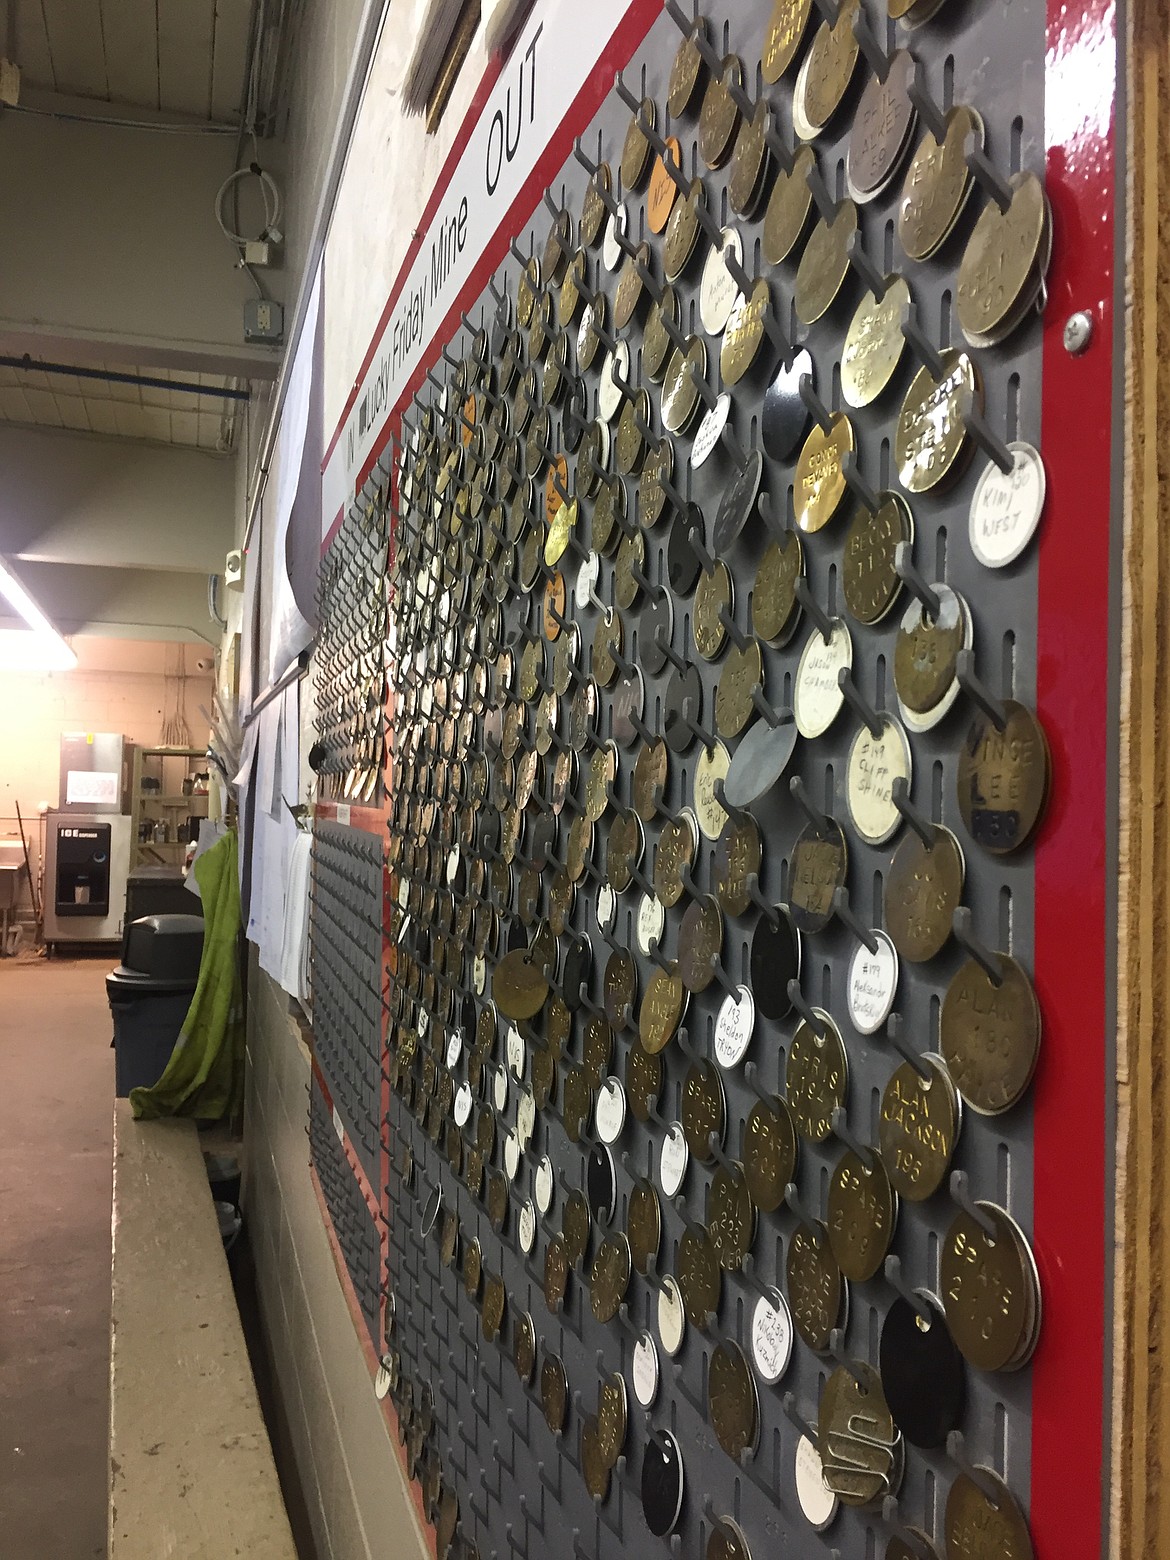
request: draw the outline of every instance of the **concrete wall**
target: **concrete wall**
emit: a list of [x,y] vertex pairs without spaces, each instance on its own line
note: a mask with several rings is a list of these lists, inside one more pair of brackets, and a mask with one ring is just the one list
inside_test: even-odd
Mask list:
[[2,505],[3,553],[25,559],[109,567],[222,572],[226,553],[233,545],[234,459],[190,449],[158,447],[139,442],[0,425],[0,469],[4,474]]
[[295,1458],[318,1560],[422,1560],[429,1554],[341,1287],[310,1178],[306,1126],[310,1069],[308,1052],[288,1012],[288,999],[257,967],[255,948],[250,948],[247,1088],[245,1106],[243,1208],[254,1260],[260,1312],[278,1397],[275,1451]]
[[[87,342],[93,355],[140,363],[159,360],[209,368],[218,361],[226,372],[273,373],[279,356],[275,349],[244,346],[242,310],[245,299],[254,294],[250,280],[236,268],[233,250],[218,228],[213,210],[216,192],[233,167],[235,137],[170,134],[9,114],[0,117],[0,207],[7,215],[0,227],[0,274],[6,279],[0,306],[0,339],[6,347],[47,351],[62,341],[75,353]],[[284,273],[268,272],[271,293],[283,298]],[[276,154],[265,146],[261,158],[268,164]]]
[[[207,574],[155,569],[111,568],[78,564],[18,563],[14,570],[62,634],[193,641],[211,649],[215,627],[207,612]],[[23,627],[23,621],[10,615],[7,602],[0,600],[0,628]]]
[[[79,639],[72,643],[80,661],[77,668],[68,672],[40,673],[6,670],[0,673],[4,695],[0,708],[0,839],[18,836],[15,802],[19,802],[30,837],[34,877],[39,871],[41,826],[39,808],[43,802],[55,807],[59,799],[59,740],[62,730],[119,731],[136,743],[157,744],[174,695],[181,694],[180,706],[195,746],[206,740],[207,728],[199,714],[199,704],[209,705],[213,673],[197,671],[196,660],[211,655],[192,646],[127,640]],[[185,682],[169,688],[166,669],[186,666]],[[21,903],[29,903],[26,884]]]

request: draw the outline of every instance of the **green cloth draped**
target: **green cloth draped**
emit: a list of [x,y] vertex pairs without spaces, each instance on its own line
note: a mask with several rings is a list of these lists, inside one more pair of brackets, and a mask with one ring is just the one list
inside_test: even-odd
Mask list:
[[237,834],[231,830],[197,860],[192,869],[201,892],[205,923],[204,940],[198,979],[193,998],[167,1066],[155,1085],[131,1089],[129,1098],[135,1118],[153,1119],[164,1116],[189,1116],[208,1121],[238,1116],[242,1105],[245,1044],[243,996],[238,953],[240,914]]

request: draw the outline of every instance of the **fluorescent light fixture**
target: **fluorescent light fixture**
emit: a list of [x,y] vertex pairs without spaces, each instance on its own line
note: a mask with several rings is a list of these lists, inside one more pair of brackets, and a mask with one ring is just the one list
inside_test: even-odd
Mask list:
[[29,658],[20,662],[26,669],[67,670],[77,666],[77,657],[4,559],[0,558],[0,593],[29,626],[30,634],[22,635]]

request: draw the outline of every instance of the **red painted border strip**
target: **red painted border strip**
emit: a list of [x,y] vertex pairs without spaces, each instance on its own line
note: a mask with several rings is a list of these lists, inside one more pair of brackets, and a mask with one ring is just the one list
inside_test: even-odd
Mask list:
[[[341,1143],[343,1150],[363,1197],[379,1231],[381,1239],[384,1218],[380,1200],[370,1182],[367,1174],[351,1143],[343,1119]],[[332,1116],[335,1108],[331,1093],[315,1054],[311,1054],[312,1075]]]
[[[372,1379],[376,1376],[380,1363],[369,1335],[365,1317],[351,1279],[316,1171],[310,1163],[310,1177],[330,1247],[337,1276]],[[405,1452],[399,1421],[393,1405],[388,1397],[379,1404],[390,1433],[390,1439],[402,1471],[403,1477],[432,1554],[437,1554],[437,1540],[434,1526],[426,1520],[420,1481],[409,1479]]]
[[[350,826],[374,834],[382,834],[387,826],[389,812],[387,803],[380,807],[371,807],[362,805],[350,804]],[[338,805],[345,805],[332,801],[319,801],[314,804],[314,815],[324,821],[337,822]]]
[[[1108,766],[1115,210],[1116,15],[1113,0],[1048,0],[1045,96],[1048,133],[1046,180],[1054,214],[1054,255],[1043,343],[1042,425],[1049,498],[1040,543],[1037,704],[1052,747],[1052,799],[1035,858],[1035,974],[1045,1028],[1044,1053],[1034,1095],[1034,1241],[1045,1301],[1043,1331],[1033,1367],[1031,1525],[1040,1560],[1073,1560],[1102,1553],[1102,1481],[1109,1477],[1103,1446],[1103,1394],[1107,1341],[1105,1333],[1106,1047]],[[1070,357],[1061,343],[1065,319],[1082,308],[1094,316],[1093,343],[1082,357]]]

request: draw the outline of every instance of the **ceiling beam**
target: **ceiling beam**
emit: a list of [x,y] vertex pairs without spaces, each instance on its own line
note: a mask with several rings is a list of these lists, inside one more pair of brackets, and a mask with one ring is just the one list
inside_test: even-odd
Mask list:
[[[235,165],[235,140],[231,136],[174,134],[38,117],[19,113],[0,115],[0,209],[7,215],[0,227],[0,351],[13,354],[172,366],[258,378],[273,378],[279,366],[279,348],[244,341],[244,304],[257,294],[214,218],[216,193]],[[259,231],[263,216],[249,206],[256,181],[242,180],[242,231]],[[275,267],[261,273],[263,287],[278,301],[282,300],[285,274]],[[260,152],[265,165],[279,169],[276,150],[267,146]]]
[[31,561],[179,571],[222,572],[226,553],[233,545],[236,500],[236,460],[180,447],[167,448],[134,441],[0,425],[0,536],[5,554]]

